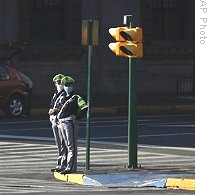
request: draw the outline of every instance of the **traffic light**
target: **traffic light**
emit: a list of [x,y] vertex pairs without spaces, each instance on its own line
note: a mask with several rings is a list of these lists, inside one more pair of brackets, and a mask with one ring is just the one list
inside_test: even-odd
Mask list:
[[133,28],[123,27],[119,27],[115,28],[111,28],[109,29],[109,33],[114,37],[117,42],[109,44],[109,48],[118,56],[131,57],[139,58],[143,56],[143,52],[142,35],[142,28],[138,27]]

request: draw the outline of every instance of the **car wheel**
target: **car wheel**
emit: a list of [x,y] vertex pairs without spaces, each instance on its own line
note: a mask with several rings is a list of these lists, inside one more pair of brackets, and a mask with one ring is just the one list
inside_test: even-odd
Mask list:
[[9,99],[6,109],[6,114],[10,117],[19,117],[23,115],[24,107],[24,103],[23,99],[19,96],[13,96]]

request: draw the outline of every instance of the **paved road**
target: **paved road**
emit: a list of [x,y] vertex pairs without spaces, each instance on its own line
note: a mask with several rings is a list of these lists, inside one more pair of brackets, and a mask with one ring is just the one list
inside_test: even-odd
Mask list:
[[[54,142],[14,141],[5,141],[0,138],[0,194],[18,193],[22,194],[27,193],[35,193],[57,194],[73,192],[81,193],[89,191],[90,193],[94,192],[98,194],[105,191],[109,192],[108,194],[120,194],[124,192],[136,194],[139,193],[136,188],[129,189],[125,188],[113,189],[101,187],[101,188],[73,185],[72,184],[59,181],[53,178],[53,174],[50,172],[50,168],[54,167],[57,154]],[[194,149],[184,148],[161,148],[140,146],[138,150],[138,158],[141,163],[143,169],[140,169],[139,172],[147,170],[152,171],[157,171],[164,173],[174,171],[181,173],[185,173],[194,174],[194,167],[195,163],[194,154]],[[127,151],[126,147],[118,146],[93,145],[91,148],[90,171],[95,172],[105,171],[109,172],[126,170],[125,166],[127,159]],[[85,148],[83,144],[79,144],[78,171],[85,171]],[[153,194],[157,189],[150,189],[146,188],[144,194]],[[182,194],[193,194],[193,192],[186,192],[184,190]],[[163,194],[166,192],[160,190],[156,194]],[[168,193],[166,194],[176,194],[165,189]],[[147,193],[149,189],[152,193]],[[180,192],[175,193],[180,194]]]
[[[195,115],[157,115],[155,116],[139,116],[137,121],[138,127],[138,144],[156,145],[165,146],[180,147],[184,147],[195,148]],[[127,127],[127,117],[96,117],[91,119],[90,137],[92,142],[106,142],[123,143],[127,143],[128,138],[127,137],[128,132]],[[53,138],[51,127],[48,119],[44,120],[36,120],[28,119],[26,120],[1,120],[0,125],[0,137],[4,135],[17,136],[22,137],[33,137],[38,139],[45,138]],[[86,123],[83,119],[80,124],[81,128],[80,127],[79,139],[85,141],[86,139]]]

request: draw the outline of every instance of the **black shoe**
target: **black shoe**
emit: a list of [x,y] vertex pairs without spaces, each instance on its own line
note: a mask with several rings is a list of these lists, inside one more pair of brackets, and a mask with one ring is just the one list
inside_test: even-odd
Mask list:
[[65,169],[59,168],[53,168],[52,167],[51,172],[60,172],[64,170]]
[[59,173],[62,174],[70,174],[72,172],[68,169],[64,169],[66,170],[63,170]]
[[58,168],[53,168],[52,167],[51,172],[57,172],[58,170]]

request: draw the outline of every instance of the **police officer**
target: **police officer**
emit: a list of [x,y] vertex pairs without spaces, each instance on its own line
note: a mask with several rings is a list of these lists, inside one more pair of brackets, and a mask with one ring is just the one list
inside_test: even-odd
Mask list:
[[56,88],[56,90],[51,100],[50,107],[49,111],[48,112],[50,119],[54,136],[55,142],[58,150],[58,154],[57,163],[56,167],[51,169],[52,172],[56,171],[58,172],[65,169],[66,164],[65,159],[63,155],[64,152],[62,151],[65,149],[64,140],[62,136],[61,131],[59,127],[56,122],[56,115],[58,114],[60,106],[61,108],[64,101],[65,101],[65,97],[66,93],[62,84],[61,83],[61,79],[64,78],[64,75],[60,74],[58,74],[53,77],[53,81]]
[[65,76],[61,81],[61,84],[64,85],[64,89],[67,93],[65,102],[59,112],[57,116],[58,122],[61,127],[61,131],[65,141],[66,150],[67,164],[65,170],[64,170],[59,173],[63,174],[76,173],[77,169],[77,142],[79,130],[79,124],[78,120],[82,118],[86,115],[88,106],[81,96],[77,95],[74,91],[73,84],[75,82],[73,78],[69,76]]

